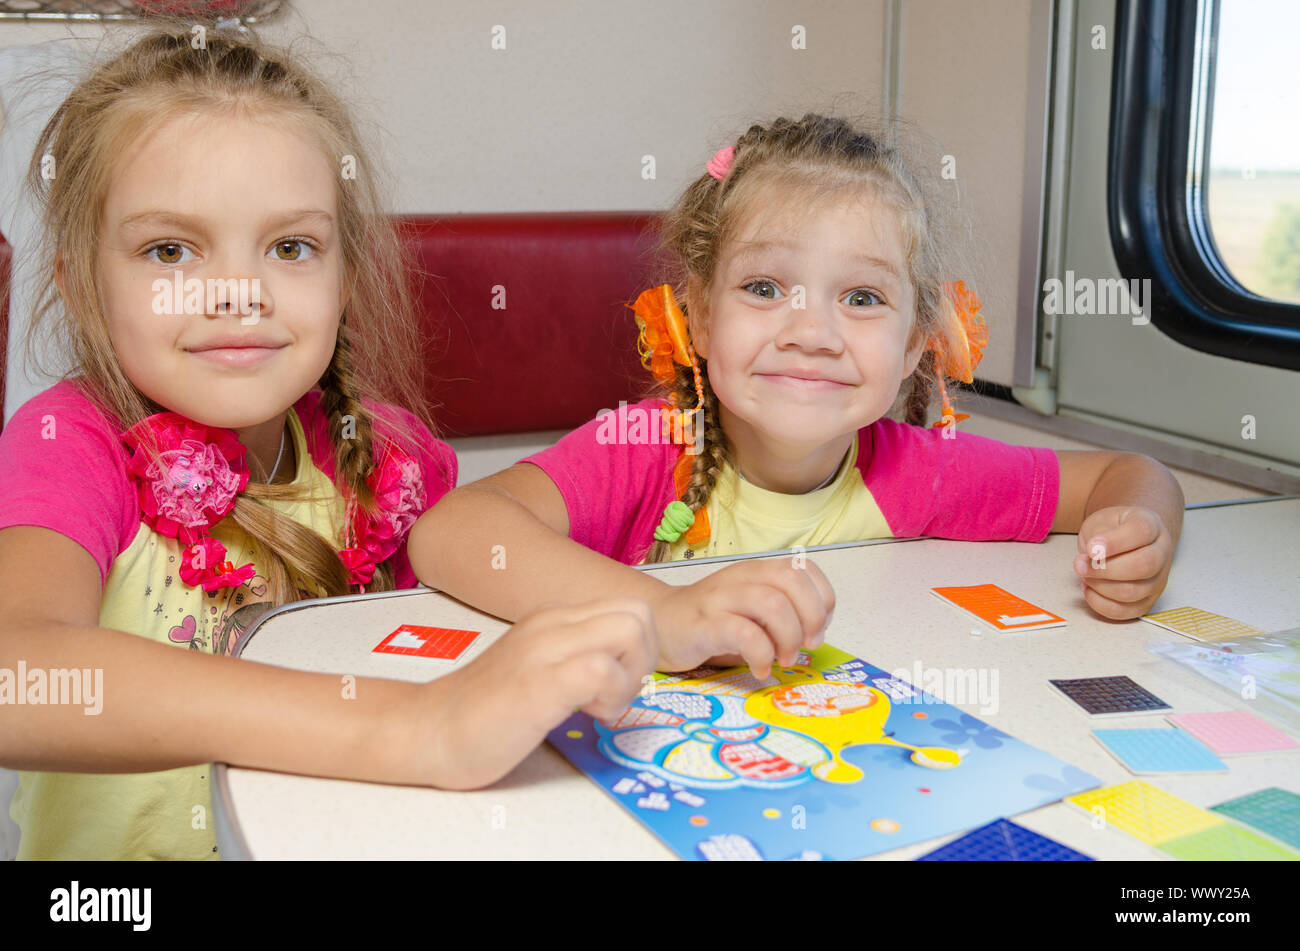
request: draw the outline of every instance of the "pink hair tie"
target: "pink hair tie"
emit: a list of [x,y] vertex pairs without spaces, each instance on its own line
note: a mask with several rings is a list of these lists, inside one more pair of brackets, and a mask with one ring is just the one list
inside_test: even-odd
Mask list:
[[735,153],[735,145],[719,149],[706,165],[706,169],[709,175],[720,181],[727,175],[733,161]]

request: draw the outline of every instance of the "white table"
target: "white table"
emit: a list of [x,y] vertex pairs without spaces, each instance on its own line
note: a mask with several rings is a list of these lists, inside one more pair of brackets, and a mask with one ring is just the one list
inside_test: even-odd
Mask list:
[[[1092,720],[1056,694],[1048,679],[1127,674],[1182,713],[1251,708],[1249,703],[1148,652],[1148,646],[1186,640],[1143,621],[1114,622],[1099,618],[1086,606],[1072,566],[1077,538],[1062,533],[1041,544],[956,542],[932,539],[864,543],[809,551],[837,591],[837,608],[827,642],[889,671],[922,668],[996,668],[1000,687],[996,713],[981,712],[978,702],[953,704],[1001,730],[1113,784],[1135,778],[1090,736],[1092,728],[1165,726],[1158,715]],[[460,792],[315,778],[218,765],[214,771],[213,804],[219,845],[225,858],[533,858],[672,859],[674,854],[546,743],[504,779],[486,790]],[[1189,507],[1170,582],[1154,610],[1193,605],[1275,632],[1300,626],[1300,496]],[[484,633],[457,663],[470,662],[509,626],[428,588],[300,603],[270,612],[247,633],[238,653],[247,659],[305,670],[426,681],[455,669],[452,663],[370,653],[383,637],[404,623],[478,630]],[[1034,632],[971,635],[979,625],[929,592],[932,586],[995,583],[1066,618],[1067,627]],[[1229,773],[1143,778],[1205,808],[1270,785],[1300,791],[1300,755],[1231,757]],[[1017,816],[1015,821],[1099,859],[1150,859],[1164,856],[1114,828],[1094,829],[1087,815],[1060,802]],[[714,559],[649,568],[670,583],[691,583],[734,559]],[[954,834],[880,854],[881,859],[912,859],[950,840]]]

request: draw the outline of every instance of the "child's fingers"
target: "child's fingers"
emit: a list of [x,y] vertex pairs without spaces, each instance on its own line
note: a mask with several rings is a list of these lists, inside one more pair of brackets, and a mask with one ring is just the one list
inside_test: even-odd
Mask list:
[[803,631],[798,614],[785,589],[763,584],[744,584],[730,586],[717,592],[715,596],[721,600],[713,605],[728,613],[751,621],[769,640],[774,656],[784,663],[794,663],[803,640]]
[[821,569],[811,562],[805,562],[802,567],[789,566],[783,576],[779,576],[778,580],[787,582],[783,587],[798,613],[802,636],[800,646],[812,649],[820,645],[835,604],[834,591]]
[[812,562],[808,562],[805,569],[809,578],[822,598],[827,617],[833,614],[836,603],[836,597],[833,587],[819,566]]
[[586,702],[580,704],[580,709],[603,723],[608,723],[616,719],[626,709],[628,704],[641,690],[641,678],[607,655],[597,654],[598,663],[588,669],[589,678],[587,688],[590,695]]
[[611,656],[600,652],[593,652],[569,658],[551,667],[550,676],[558,688],[566,711],[577,708],[603,722],[614,720],[626,707],[628,702],[641,689],[641,680]]
[[745,664],[749,666],[754,676],[760,679],[769,676],[776,657],[776,649],[766,629],[749,619],[734,615],[726,623],[723,633],[729,645],[733,645]]
[[1163,526],[1156,514],[1145,509],[1133,508],[1124,511],[1120,516],[1122,521],[1099,532],[1089,530],[1079,534],[1083,553],[1091,559],[1108,561],[1120,555],[1152,544],[1160,536]]
[[749,580],[769,585],[780,591],[794,608],[798,625],[797,647],[817,647],[834,605],[834,592],[824,574],[815,564],[804,562],[799,568],[782,559],[752,562],[745,566],[745,573]]
[[579,706],[601,718],[616,715],[641,688],[645,676],[651,672],[657,651],[657,642],[653,635],[653,621],[644,602],[614,600],[591,606],[582,618],[570,618],[565,631],[566,646],[574,648],[566,657],[558,652],[546,651],[553,660],[547,666],[567,685],[566,700],[570,707]]
[[1086,587],[1116,603],[1131,604],[1140,602],[1151,595],[1158,587],[1159,579],[1159,577],[1133,581],[1122,581],[1090,580],[1086,581]]
[[1149,603],[1144,599],[1135,603],[1121,601],[1110,598],[1089,586],[1084,593],[1085,600],[1098,614],[1113,620],[1126,620],[1141,617],[1155,600],[1151,598]]
[[[811,613],[828,616],[833,612],[835,605],[835,595],[834,590],[824,573],[814,562],[805,559],[797,563],[793,562],[787,566],[797,579],[806,583],[791,590],[791,594],[804,592],[810,589],[818,597],[808,605]],[[782,564],[780,561],[772,564]]]
[[1147,545],[1142,548],[1097,561],[1095,568],[1093,560],[1086,555],[1075,556],[1074,567],[1076,574],[1090,582],[1094,580],[1117,581],[1144,581],[1158,576],[1165,566],[1165,556],[1157,546]]

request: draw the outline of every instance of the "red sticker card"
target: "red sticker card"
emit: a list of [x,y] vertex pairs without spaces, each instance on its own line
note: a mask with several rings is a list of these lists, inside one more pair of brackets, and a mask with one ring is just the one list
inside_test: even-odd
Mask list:
[[386,637],[372,652],[376,652],[450,660],[456,660],[482,632],[412,625],[403,625]]

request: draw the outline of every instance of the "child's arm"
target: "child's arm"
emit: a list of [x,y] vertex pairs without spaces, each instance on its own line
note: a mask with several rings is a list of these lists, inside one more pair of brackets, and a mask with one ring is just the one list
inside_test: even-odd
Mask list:
[[812,562],[746,561],[723,569],[692,585],[672,586],[589,549],[569,538],[569,519],[563,496],[549,476],[537,466],[525,463],[454,490],[420,516],[410,532],[407,551],[413,568],[420,581],[499,617],[512,619],[543,604],[577,604],[592,598],[635,597],[651,601],[660,638],[659,670],[686,670],[710,660],[734,664],[742,657],[761,678],[774,662],[793,664],[799,649],[819,646],[834,605],[834,594],[821,571]]
[[1148,611],[1165,588],[1181,529],[1185,502],[1180,484],[1164,465],[1144,455],[1123,452],[1057,451],[1060,467],[1060,496],[1051,532],[1078,532],[1078,553],[1073,564],[1083,583],[1085,600],[1099,615],[1118,620],[1140,617]]
[[101,711],[87,716],[86,705],[32,704],[0,706],[0,764],[15,769],[78,772],[146,772],[214,761],[291,773],[450,788],[476,788],[501,778],[576,707],[600,718],[615,716],[641,687],[657,650],[652,617],[644,603],[618,602],[537,614],[519,623],[466,668],[424,685],[377,678],[357,678],[347,687],[340,675],[309,673],[175,648],[133,634],[98,626],[101,590],[99,570],[89,552],[66,537],[44,528],[17,526],[0,530],[0,618],[0,669],[85,669],[102,672],[102,696],[93,702]]

